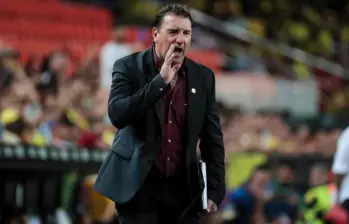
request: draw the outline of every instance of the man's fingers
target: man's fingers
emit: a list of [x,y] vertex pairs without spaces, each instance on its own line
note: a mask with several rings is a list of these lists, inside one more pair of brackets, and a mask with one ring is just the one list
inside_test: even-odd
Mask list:
[[216,204],[214,202],[212,208],[211,212],[217,212],[218,208]]
[[174,48],[174,44],[171,44],[170,47],[167,52],[165,57],[165,61],[169,59],[169,57],[170,59],[173,54]]
[[182,64],[177,64],[172,67],[172,68],[174,71],[178,71],[180,69],[181,65]]
[[212,212],[216,212],[218,209],[217,205],[212,201],[210,200],[209,199],[207,205],[208,209],[207,207],[207,212],[210,212],[208,213]]
[[173,53],[172,54],[166,61],[165,59],[165,62],[166,64],[170,66],[171,66],[171,64],[173,60],[176,55]]
[[213,204],[211,200],[208,200],[207,203],[207,212],[209,213],[211,211],[212,205]]

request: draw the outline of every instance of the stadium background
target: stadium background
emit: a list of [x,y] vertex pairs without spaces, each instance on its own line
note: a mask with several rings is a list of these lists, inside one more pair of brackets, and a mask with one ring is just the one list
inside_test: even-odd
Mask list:
[[[146,48],[151,44],[150,32],[152,19],[158,8],[170,2],[165,0],[73,0],[69,1],[51,0],[0,0],[0,119],[0,175],[4,183],[1,187],[1,216],[21,217],[25,215],[32,224],[40,216],[43,223],[65,223],[64,214],[72,220],[87,223],[91,220],[105,222],[114,216],[113,205],[91,190],[95,175],[110,146],[115,130],[107,116],[107,104],[110,76],[108,65],[112,59]],[[184,0],[176,2],[192,6],[195,19],[192,48],[189,57],[213,69],[216,75],[217,99],[219,103],[227,153],[227,188],[232,190],[247,180],[254,166],[268,159],[277,172],[284,172],[285,166],[291,168],[292,184],[302,191],[307,190],[309,169],[313,163],[324,162],[327,166],[331,165],[337,137],[348,124],[349,95],[347,82],[349,29],[348,16],[349,5],[344,1],[309,0],[305,1],[267,0]]]

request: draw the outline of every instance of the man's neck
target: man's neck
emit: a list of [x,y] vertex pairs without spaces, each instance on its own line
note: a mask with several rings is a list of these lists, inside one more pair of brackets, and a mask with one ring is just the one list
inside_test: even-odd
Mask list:
[[160,56],[159,51],[156,46],[156,45],[153,46],[154,56],[155,64],[158,70],[159,69],[160,69],[163,63],[164,59]]
[[153,48],[154,52],[158,58],[160,58],[159,54],[160,56],[159,51],[159,50],[155,44],[154,43]]

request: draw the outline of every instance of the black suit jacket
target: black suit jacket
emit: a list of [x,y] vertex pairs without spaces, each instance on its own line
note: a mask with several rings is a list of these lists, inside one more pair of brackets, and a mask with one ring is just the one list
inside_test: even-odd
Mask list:
[[[162,108],[162,98],[170,87],[164,81],[160,74],[156,72],[152,47],[145,51],[136,53],[116,61],[113,69],[111,90],[109,100],[109,116],[114,126],[118,129],[110,152],[101,167],[94,188],[103,195],[120,204],[128,202],[136,193],[145,179],[160,148],[162,129],[164,120]],[[215,77],[213,72],[206,67],[186,58],[185,63],[188,93],[186,140],[185,163],[187,169],[189,186],[193,201],[200,198],[202,189],[202,176],[198,167],[197,144],[200,138],[201,159],[207,163],[208,197],[219,205],[225,195],[225,172],[223,139],[215,97]]]

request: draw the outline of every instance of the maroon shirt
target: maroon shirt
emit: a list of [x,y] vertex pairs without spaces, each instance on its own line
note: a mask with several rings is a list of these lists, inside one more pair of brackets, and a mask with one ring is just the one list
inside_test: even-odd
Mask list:
[[[178,78],[176,82],[166,94],[162,99],[163,103],[164,121],[164,127],[162,127],[162,136],[161,149],[155,160],[156,167],[166,176],[170,176],[174,175],[181,165],[183,147],[184,147],[184,132],[186,120],[186,109],[187,103],[186,90],[186,79],[184,71],[178,73]],[[162,63],[156,55],[154,49],[154,58],[155,64],[158,70],[160,70]]]

